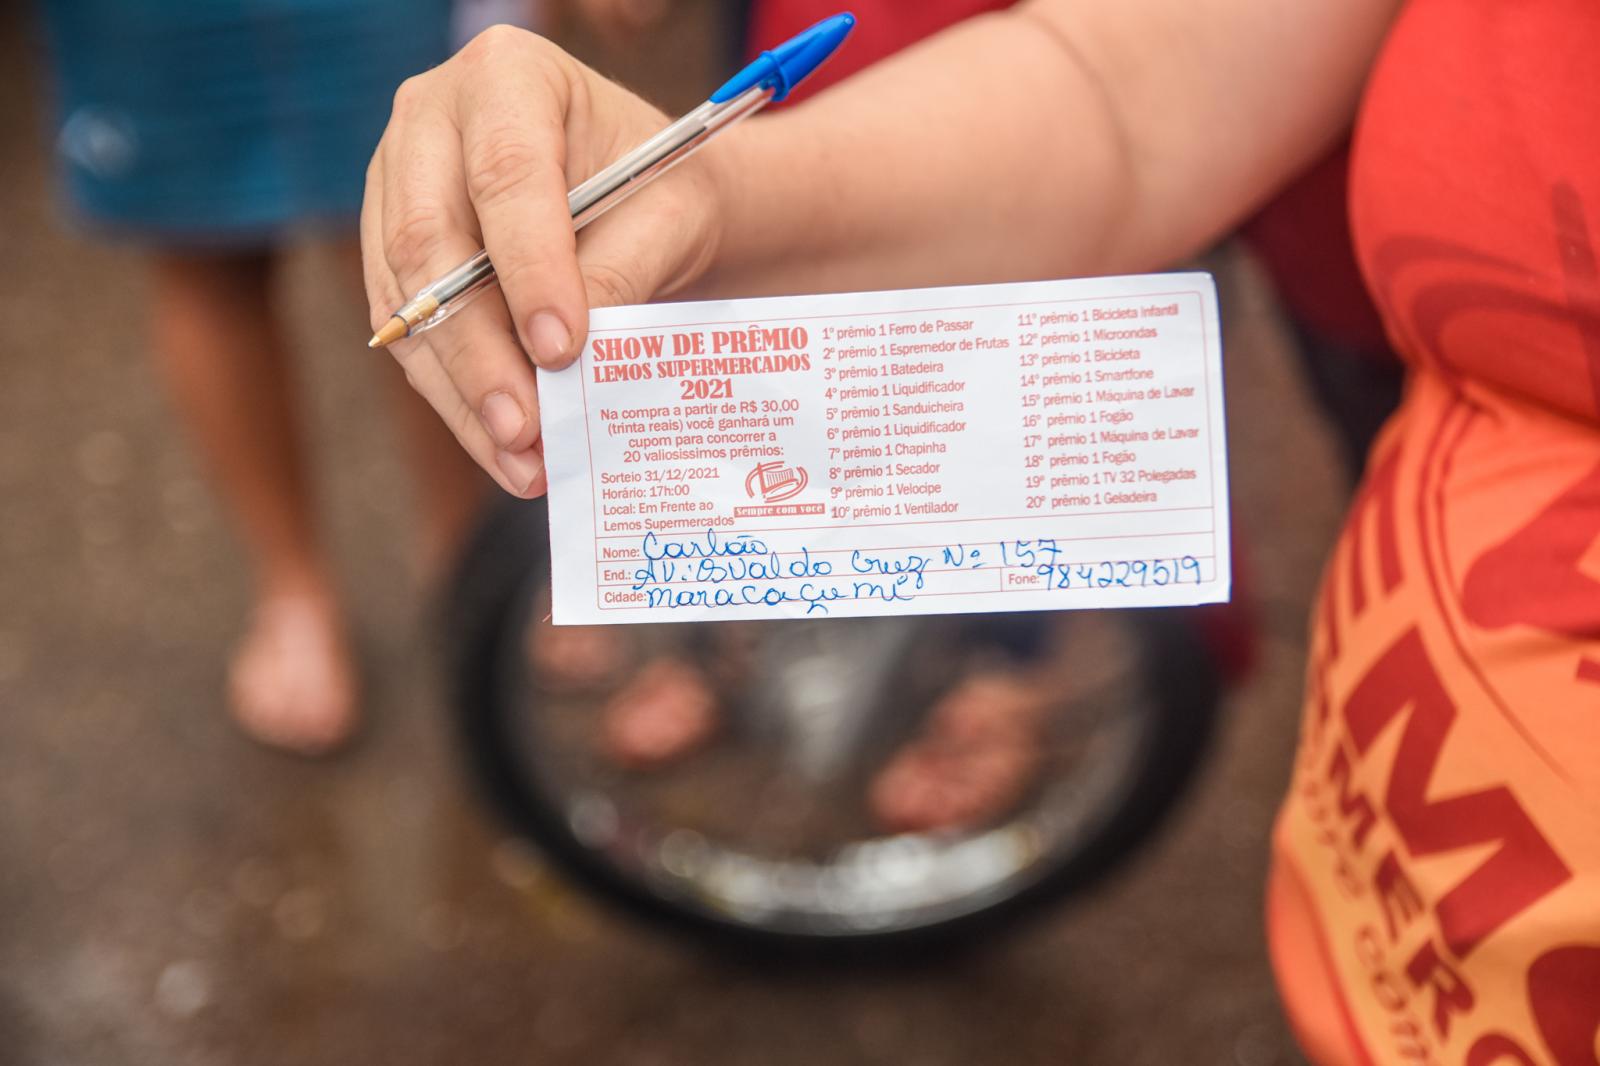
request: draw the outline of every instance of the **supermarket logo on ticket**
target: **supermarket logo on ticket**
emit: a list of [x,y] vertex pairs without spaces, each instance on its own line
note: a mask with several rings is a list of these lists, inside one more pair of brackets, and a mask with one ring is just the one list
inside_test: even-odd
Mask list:
[[[745,491],[748,496],[759,499],[766,505],[774,505],[799,495],[809,485],[809,478],[804,467],[784,465],[781,461],[770,461],[757,464],[745,479]],[[780,508],[768,506],[762,507],[736,507],[733,514],[737,518],[792,514],[821,514],[825,511],[821,504],[799,504]]]
[[984,286],[596,309],[586,351],[568,371],[538,373],[550,494],[555,620],[559,624],[920,614],[1197,604],[1228,599],[1230,584],[1227,470],[1217,298],[1210,275],[1189,273]]

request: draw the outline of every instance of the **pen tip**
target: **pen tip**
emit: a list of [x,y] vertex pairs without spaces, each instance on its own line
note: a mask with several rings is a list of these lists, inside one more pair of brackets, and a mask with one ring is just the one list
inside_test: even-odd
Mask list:
[[394,316],[384,323],[371,338],[368,343],[369,350],[384,347],[405,336],[408,331],[408,327],[405,321],[398,316]]

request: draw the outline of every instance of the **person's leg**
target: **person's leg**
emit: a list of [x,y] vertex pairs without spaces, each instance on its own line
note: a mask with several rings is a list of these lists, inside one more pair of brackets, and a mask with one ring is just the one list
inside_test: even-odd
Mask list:
[[[418,495],[417,565],[422,580],[429,585],[446,577],[492,486],[430,406],[409,385],[400,369],[382,355],[374,357],[379,373],[387,381]],[[339,244],[334,251],[359,300],[364,300],[359,243],[352,241]]]
[[432,585],[447,577],[493,485],[463,450],[433,410],[407,383],[397,368],[387,366],[384,376],[390,382],[396,414],[417,492],[419,515],[416,546],[417,569],[425,584]]
[[308,753],[327,751],[348,737],[356,723],[356,681],[330,569],[314,532],[308,479],[296,432],[287,349],[271,300],[272,259],[265,253],[169,253],[155,257],[153,276],[153,345],[176,403],[245,542],[255,570],[257,603],[251,624],[239,646],[229,675],[233,711],[247,731],[266,742]]

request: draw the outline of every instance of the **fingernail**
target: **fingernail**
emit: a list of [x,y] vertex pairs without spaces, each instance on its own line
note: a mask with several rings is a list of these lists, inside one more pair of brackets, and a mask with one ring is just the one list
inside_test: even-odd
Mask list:
[[497,452],[497,463],[507,478],[519,492],[525,492],[544,469],[543,459],[532,448],[516,453],[503,451]]
[[552,368],[564,363],[572,339],[571,332],[557,315],[547,310],[534,314],[529,326],[529,336],[533,347],[532,356],[535,362],[543,367]]
[[515,398],[505,392],[494,392],[484,400],[481,411],[481,417],[485,427],[499,448],[505,449],[510,447],[526,427],[528,419],[524,410]]

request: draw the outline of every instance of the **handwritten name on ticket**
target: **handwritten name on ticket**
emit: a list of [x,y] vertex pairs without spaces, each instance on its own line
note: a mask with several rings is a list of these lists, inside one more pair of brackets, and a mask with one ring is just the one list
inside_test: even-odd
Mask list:
[[594,311],[587,348],[573,368],[539,376],[550,499],[555,623],[562,624],[956,613],[1197,604],[1229,598],[1229,520],[1220,339],[1215,285],[1207,273],[1180,274],[612,308]]

